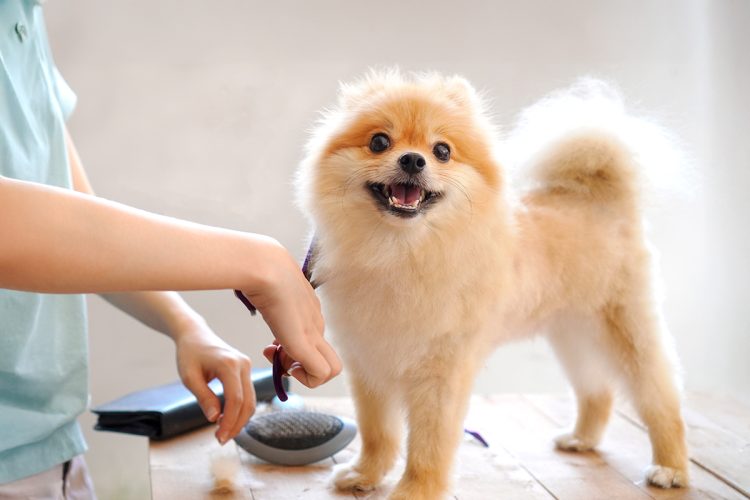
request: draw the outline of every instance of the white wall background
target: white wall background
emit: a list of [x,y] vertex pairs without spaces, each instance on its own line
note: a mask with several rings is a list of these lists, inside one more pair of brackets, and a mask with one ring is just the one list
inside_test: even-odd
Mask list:
[[[211,224],[273,235],[300,257],[304,253],[305,221],[293,206],[290,180],[316,112],[334,100],[337,82],[357,77],[369,66],[398,64],[401,68],[461,73],[490,94],[498,121],[507,124],[524,105],[583,74],[592,74],[616,81],[630,100],[681,135],[702,178],[695,198],[678,202],[653,218],[653,241],[661,253],[667,294],[666,311],[684,367],[686,388],[748,395],[750,388],[749,236],[747,217],[750,206],[750,62],[750,3],[744,0],[530,1],[309,2],[300,0],[275,2],[177,0],[112,2],[69,0],[45,4],[51,40],[59,67],[79,96],[79,106],[69,125],[98,194],[148,210]],[[130,391],[176,379],[171,343],[96,299],[90,299],[92,395],[96,405]],[[147,495],[146,442],[140,438],[89,432],[89,459],[101,498],[141,498]],[[477,384],[477,391],[559,391],[566,385],[543,341],[502,348],[488,363]],[[188,294],[187,298],[225,338],[265,366],[259,352],[271,337],[260,319],[251,319],[228,291]],[[342,378],[316,391],[320,396],[346,393]],[[84,428],[92,427],[93,417],[84,416]]]

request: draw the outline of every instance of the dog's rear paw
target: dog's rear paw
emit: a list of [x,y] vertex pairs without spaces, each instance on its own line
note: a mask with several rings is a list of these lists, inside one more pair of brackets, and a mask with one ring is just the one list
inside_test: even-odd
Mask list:
[[646,478],[649,484],[663,488],[682,487],[686,487],[688,483],[688,480],[686,471],[681,470],[659,465],[651,465],[646,471]]
[[379,483],[381,478],[366,474],[358,470],[356,465],[348,464],[342,464],[335,467],[333,472],[332,481],[333,485],[339,490],[346,491],[354,491],[367,492],[373,490]]
[[596,445],[597,443],[588,441],[575,435],[572,433],[564,433],[557,436],[554,440],[556,447],[561,450],[568,451],[574,451],[579,452],[592,450]]

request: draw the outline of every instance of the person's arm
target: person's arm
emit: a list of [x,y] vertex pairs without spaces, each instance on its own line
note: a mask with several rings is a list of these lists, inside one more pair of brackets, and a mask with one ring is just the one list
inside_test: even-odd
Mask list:
[[[222,408],[218,399],[207,385],[214,378],[219,378],[224,388],[225,406],[219,427],[216,431],[216,437],[222,443],[238,433],[255,410],[255,391],[249,380],[250,359],[224,342],[213,332],[200,315],[191,308],[176,292],[160,291],[135,291],[133,292],[107,293],[100,294],[103,298],[119,309],[155,330],[171,337],[175,343],[178,369],[181,380],[195,395],[208,420],[214,422],[219,418]],[[81,161],[74,143],[66,131],[66,140],[73,187],[77,192],[94,195],[93,189]]]
[[274,282],[273,276],[288,257],[283,249],[273,239],[263,236],[205,226],[142,211],[121,204],[59,188],[0,177],[0,276],[0,286],[20,290],[54,293],[74,293],[172,289],[183,290],[241,288],[250,294]]
[[[0,177],[0,213],[7,214],[0,218],[0,287],[39,292],[62,293],[106,293],[145,290],[241,289],[255,305],[291,358],[302,364],[302,368],[291,371],[291,375],[310,387],[318,386],[340,371],[340,361],[323,338],[323,323],[318,300],[293,259],[275,240],[264,236],[210,227],[153,214],[87,195],[47,186]],[[235,427],[224,424],[226,434]],[[81,170],[76,182],[85,177]]]

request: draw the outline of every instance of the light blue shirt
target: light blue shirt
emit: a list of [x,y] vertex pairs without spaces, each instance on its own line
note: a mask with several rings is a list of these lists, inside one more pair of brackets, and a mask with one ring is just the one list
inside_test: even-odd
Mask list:
[[[88,357],[85,302],[83,296],[29,293],[0,289],[0,483],[9,482],[44,471],[85,451],[86,446],[75,418],[86,409],[88,398]],[[55,68],[50,52],[41,8],[36,2],[20,0],[0,0],[0,175],[67,188],[72,185],[65,143],[64,122],[75,106],[75,96]],[[0,217],[14,217],[9,212]]]

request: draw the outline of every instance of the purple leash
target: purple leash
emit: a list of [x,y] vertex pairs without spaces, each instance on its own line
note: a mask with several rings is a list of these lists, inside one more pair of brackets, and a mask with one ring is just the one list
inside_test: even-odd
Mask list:
[[[273,360],[272,376],[275,391],[280,401],[285,402],[288,398],[283,386],[282,379],[284,375],[288,376],[282,365],[280,353],[282,349],[282,345],[277,345],[274,353]],[[315,243],[315,238],[313,237],[302,266],[302,271],[304,275],[313,288],[317,288],[317,284],[312,281],[311,271],[310,267],[312,262],[313,254]],[[234,294],[245,306],[249,311],[251,315],[256,315],[257,309],[241,290],[234,290]]]
[[465,428],[464,431],[465,433],[470,435],[480,442],[484,447],[489,448],[489,444],[482,436],[479,432],[471,430]]
[[249,311],[252,316],[256,315],[257,311],[255,307],[240,290],[234,290],[235,295],[245,306]]

